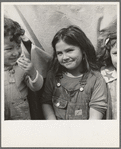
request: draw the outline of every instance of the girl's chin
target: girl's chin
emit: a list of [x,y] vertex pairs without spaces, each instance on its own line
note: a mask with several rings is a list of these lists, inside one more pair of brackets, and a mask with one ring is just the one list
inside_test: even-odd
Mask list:
[[3,65],[6,67],[14,66],[17,62],[14,62],[7,65]]
[[11,65],[16,64],[17,60],[13,61],[11,61]]

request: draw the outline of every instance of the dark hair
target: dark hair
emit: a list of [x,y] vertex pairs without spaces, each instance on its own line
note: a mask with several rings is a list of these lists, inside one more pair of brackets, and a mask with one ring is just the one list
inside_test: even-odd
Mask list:
[[98,38],[97,49],[97,63],[99,68],[101,68],[103,66],[108,66],[106,67],[113,65],[112,62],[111,58],[110,51],[115,44],[117,40],[117,19],[114,20],[114,21],[110,23],[108,27],[101,32]]
[[70,45],[78,46],[84,55],[84,60],[82,61],[85,69],[84,68],[84,72],[88,71],[89,69],[92,70],[98,70],[98,66],[96,64],[96,53],[94,48],[92,44],[85,34],[79,27],[72,25],[66,28],[63,28],[57,32],[52,41],[52,46],[54,50],[53,57],[52,69],[55,73],[55,74],[64,72],[65,70],[65,68],[59,64],[58,59],[57,61],[56,49],[55,47],[57,43],[61,40]]
[[16,22],[9,18],[5,17],[4,18],[4,37],[8,36],[12,36],[10,37],[10,41],[15,41],[16,43],[20,43],[21,41],[19,37],[22,35],[24,35],[25,31],[26,30],[23,30],[19,24],[19,23]]

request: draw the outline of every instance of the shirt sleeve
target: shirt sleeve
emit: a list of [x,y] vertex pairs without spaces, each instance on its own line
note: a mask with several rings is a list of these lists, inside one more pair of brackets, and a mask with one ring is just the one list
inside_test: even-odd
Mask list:
[[103,114],[106,112],[107,108],[108,94],[108,93],[107,89],[106,84],[102,76],[98,76],[100,77],[97,77],[93,90],[90,103],[89,105],[92,109],[93,108],[98,111],[102,113]]
[[52,102],[52,98],[54,86],[54,80],[50,72],[49,72],[47,76],[44,84],[43,91],[41,98],[41,101],[39,101],[43,104],[51,104]]
[[36,76],[34,80],[30,80],[32,79],[28,76],[26,76],[26,79],[25,79],[28,87],[33,91],[37,91],[41,89],[43,85],[43,78],[38,72],[37,70],[36,72]]

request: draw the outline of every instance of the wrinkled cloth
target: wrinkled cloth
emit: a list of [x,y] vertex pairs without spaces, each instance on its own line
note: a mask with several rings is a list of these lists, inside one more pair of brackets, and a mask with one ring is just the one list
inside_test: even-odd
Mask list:
[[29,105],[27,97],[28,93],[28,86],[31,90],[35,91],[40,90],[43,84],[43,80],[42,76],[37,73],[35,80],[31,80],[30,77],[27,76],[24,70],[17,66],[19,65],[14,65],[16,66],[13,66],[14,73],[11,74],[10,70],[4,71],[4,87],[5,93],[4,91],[5,99],[5,120],[24,120],[31,119]]
[[49,69],[51,64],[52,58],[49,54],[40,48],[33,44],[32,45],[30,53],[29,53],[23,44],[22,43],[22,48],[24,53],[27,58],[31,59],[32,62],[34,66],[43,77],[44,78],[46,78],[46,75]]
[[[108,106],[111,106],[108,108],[112,109],[110,111],[110,113],[108,113],[107,118],[110,119],[117,119],[117,72],[114,67],[111,67],[107,68],[103,67],[101,70],[101,72],[107,84],[108,90],[109,88],[110,94],[112,96],[108,96],[111,98],[108,99],[110,103]],[[108,115],[111,115],[110,118]]]
[[[54,77],[51,71],[50,71],[47,76],[46,83],[45,81],[44,91],[42,95],[42,103],[45,104],[53,104],[53,105],[57,119],[88,119],[89,113],[89,108],[93,108],[98,111],[102,113],[104,115],[107,109],[107,91],[106,84],[102,76],[99,72],[89,73],[89,75],[87,79],[86,80],[86,84],[83,89],[81,85],[81,78],[72,78],[65,75],[60,79],[60,83],[54,79]],[[72,114],[69,113],[70,109],[71,108],[71,112],[73,108],[73,110]],[[85,103],[84,107],[83,106],[82,107],[83,103]],[[84,81],[82,81],[82,84],[84,84]],[[84,102],[87,101],[87,103]],[[85,107],[87,107],[87,108],[83,108]],[[68,92],[69,94],[66,93]]]
[[[35,46],[30,40],[28,42],[24,41],[23,40],[24,44],[22,44],[22,48],[23,52],[27,58],[31,59],[31,60],[33,63],[36,69],[43,77],[45,83],[46,76],[51,64],[52,57],[49,54],[39,47]],[[35,92],[34,92],[29,89],[28,92],[28,98],[30,110],[32,120],[44,119],[42,111],[41,102],[40,104],[41,99],[41,95],[43,91],[43,86],[39,91]]]

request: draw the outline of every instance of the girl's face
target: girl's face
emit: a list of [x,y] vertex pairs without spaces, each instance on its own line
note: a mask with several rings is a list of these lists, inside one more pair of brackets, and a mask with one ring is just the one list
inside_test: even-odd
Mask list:
[[73,71],[77,70],[75,71],[80,71],[81,67],[80,69],[80,65],[82,61],[82,53],[81,49],[77,46],[70,45],[61,40],[56,44],[55,49],[56,47],[56,52],[58,60],[61,65],[69,70]]
[[117,69],[117,43],[115,43],[115,44],[111,49],[110,53],[113,66]]
[[10,40],[10,36],[6,36],[4,39],[4,65],[7,66],[11,66],[15,65],[17,60],[20,56],[22,51],[21,48],[21,44],[19,44],[14,41],[11,42]]

